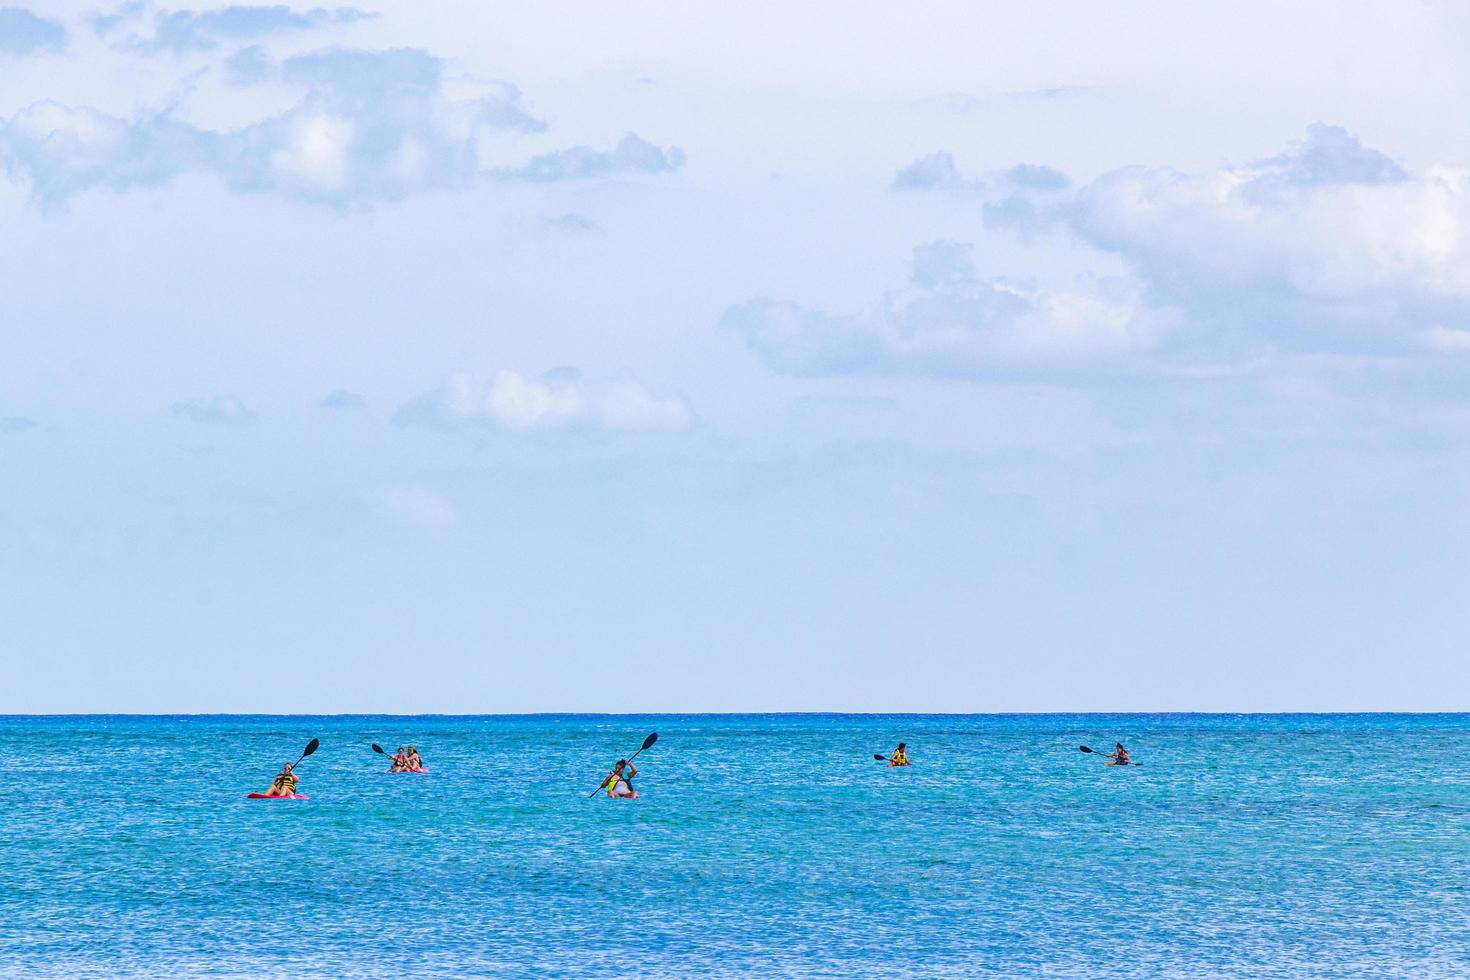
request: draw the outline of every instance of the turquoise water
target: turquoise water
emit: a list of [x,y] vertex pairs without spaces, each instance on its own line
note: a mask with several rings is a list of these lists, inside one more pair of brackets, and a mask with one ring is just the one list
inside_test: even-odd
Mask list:
[[[10,792],[0,836],[0,974],[18,976],[772,975],[1369,977],[1470,976],[1470,716],[1239,716],[1129,715],[981,716],[670,715],[465,717],[0,717],[1,771]],[[654,729],[660,741],[639,758],[639,801],[587,800],[603,773]],[[247,802],[313,736],[322,748],[300,767],[308,802]],[[432,774],[390,777],[371,743],[418,745]],[[1121,738],[1144,766],[1110,770],[1076,746],[1106,748]],[[913,767],[891,771],[870,757],[908,741]]]

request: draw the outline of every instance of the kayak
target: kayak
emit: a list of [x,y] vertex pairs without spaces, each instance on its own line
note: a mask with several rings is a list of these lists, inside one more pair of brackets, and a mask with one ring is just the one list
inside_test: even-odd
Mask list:
[[389,770],[387,774],[428,774],[429,770],[425,768],[414,770]]
[[258,793],[251,793],[246,796],[250,799],[279,800],[306,800],[310,798],[304,794],[297,794],[285,796],[270,796],[266,794]]

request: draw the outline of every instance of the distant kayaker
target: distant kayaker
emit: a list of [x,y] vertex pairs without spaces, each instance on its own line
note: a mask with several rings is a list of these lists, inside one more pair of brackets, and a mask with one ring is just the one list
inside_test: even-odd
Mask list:
[[282,772],[275,777],[271,786],[264,796],[269,797],[291,797],[296,795],[298,780],[293,771],[293,764],[285,762]]
[[631,784],[631,780],[637,773],[636,768],[627,759],[620,759],[615,765],[612,771],[605,779],[603,784],[606,788],[608,797],[621,798],[636,798],[637,793]]
[[421,757],[413,745],[409,745],[406,750],[405,763],[406,769],[411,772],[417,772],[422,771],[423,766]]
[[889,767],[897,767],[910,765],[906,752],[906,743],[900,742],[897,747],[889,758]]
[[391,759],[390,772],[401,772],[408,770],[408,763],[406,754],[404,748],[400,745]]
[[1130,757],[1128,752],[1120,741],[1116,745],[1115,752],[1105,755],[1107,759],[1111,760],[1108,765],[1130,765]]

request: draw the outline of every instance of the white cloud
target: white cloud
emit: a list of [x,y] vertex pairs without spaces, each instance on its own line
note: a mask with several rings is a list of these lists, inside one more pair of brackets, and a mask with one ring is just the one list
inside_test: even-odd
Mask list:
[[198,423],[228,426],[239,426],[253,424],[257,419],[256,414],[233,395],[222,395],[209,398],[199,398],[177,402],[170,407],[173,415]]
[[1081,280],[1068,290],[1047,290],[1028,282],[977,276],[968,244],[938,241],[914,249],[909,287],[887,295],[867,313],[836,315],[768,299],[759,299],[727,311],[720,325],[741,334],[749,348],[779,372],[810,376],[852,374],[976,377],[1037,369],[1064,370],[1098,359],[1116,358],[1149,350],[1169,330],[1169,319],[1145,309],[1132,283],[1116,279]]
[[[1204,329],[1301,349],[1418,348],[1440,351],[1465,349],[1470,332],[1470,171],[1445,167],[1412,174],[1386,155],[1363,145],[1344,129],[1318,124],[1285,153],[1247,165],[1195,174],[1138,166],[1107,173],[1062,202],[1044,205],[1051,220],[1096,248],[1120,256],[1137,275],[1152,303],[1178,308]],[[994,223],[1005,224],[1004,216],[988,213]]]
[[661,148],[632,133],[623,136],[611,151],[599,151],[587,146],[576,146],[552,153],[534,157],[522,167],[498,170],[496,174],[500,179],[542,183],[639,173],[652,174],[671,173],[684,165],[685,155],[679,147]]
[[418,190],[466,184],[481,174],[480,141],[486,134],[537,132],[545,125],[528,112],[516,87],[502,82],[458,82],[452,97],[444,84],[442,60],[416,48],[381,51],[339,50],[311,53],[287,59],[277,69],[282,82],[303,89],[302,99],[289,110],[233,131],[204,130],[165,112],[124,119],[92,109],[38,101],[0,124],[0,162],[12,174],[30,181],[35,198],[52,205],[96,185],[116,190],[162,185],[187,172],[215,173],[239,190],[270,192],[330,204],[397,199]]
[[683,398],[656,395],[631,377],[590,381],[571,369],[558,369],[536,380],[508,370],[497,371],[487,382],[468,374],[453,375],[443,386],[405,406],[397,415],[400,422],[446,427],[485,425],[512,432],[523,432],[581,428],[618,432],[682,431],[693,425],[694,415]]
[[[255,39],[277,33],[344,25],[375,18],[376,14],[350,7],[339,7],[334,9],[316,8],[301,12],[282,5],[233,5],[212,10],[200,11],[189,10],[161,11],[154,18],[154,34],[149,38],[132,40],[129,45],[143,51],[179,53],[214,49],[221,40]],[[110,18],[102,21],[110,29],[116,23]]]
[[436,528],[445,528],[457,523],[460,517],[458,509],[429,489],[419,486],[392,487],[383,492],[383,503],[392,514],[409,523],[423,527]]
[[895,190],[966,190],[999,196],[1020,191],[1038,192],[1063,190],[1070,184],[1067,176],[1058,170],[1042,165],[1022,163],[1005,170],[993,171],[971,179],[962,175],[951,153],[942,150],[918,159],[898,171],[893,182]]

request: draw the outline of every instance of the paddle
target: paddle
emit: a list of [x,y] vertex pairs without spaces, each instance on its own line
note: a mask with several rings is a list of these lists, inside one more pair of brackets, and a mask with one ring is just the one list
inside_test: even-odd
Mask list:
[[302,760],[316,752],[319,746],[319,739],[313,738],[306,746],[302,754],[293,765],[293,769],[300,764]]
[[889,761],[888,757],[886,757],[880,754],[874,754],[873,759],[877,761]]
[[[640,747],[628,760],[630,764],[636,756],[653,745],[657,740],[658,736],[656,732],[649,734]],[[594,797],[607,786],[608,780],[605,778],[599,786],[588,798]]]

